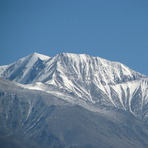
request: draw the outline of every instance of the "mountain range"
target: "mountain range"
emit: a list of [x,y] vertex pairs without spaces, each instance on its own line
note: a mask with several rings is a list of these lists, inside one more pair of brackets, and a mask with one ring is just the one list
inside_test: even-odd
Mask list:
[[116,148],[121,147],[136,148],[146,148],[148,144],[148,77],[135,71],[120,63],[106,60],[98,57],[94,57],[84,54],[60,53],[53,57],[46,56],[38,53],[34,53],[26,57],[22,58],[15,62],[9,65],[0,66],[0,139],[0,146],[8,148],[30,148],[34,147],[41,148],[41,147],[48,148]]

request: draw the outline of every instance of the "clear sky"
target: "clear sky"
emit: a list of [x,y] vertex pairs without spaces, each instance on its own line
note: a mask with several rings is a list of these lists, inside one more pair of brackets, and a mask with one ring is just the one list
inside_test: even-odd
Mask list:
[[34,52],[36,52],[50,56],[54,56],[58,53],[64,52],[77,53],[83,53],[104,58],[113,61],[118,61],[143,74],[148,75],[148,0],[0,0],[0,65],[8,64],[17,60]]

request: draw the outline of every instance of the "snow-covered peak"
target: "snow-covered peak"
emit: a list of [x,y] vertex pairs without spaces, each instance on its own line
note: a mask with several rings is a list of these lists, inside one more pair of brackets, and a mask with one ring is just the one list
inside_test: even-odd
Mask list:
[[84,68],[82,66],[83,64],[87,65],[89,69],[93,67],[91,66],[94,66],[96,70],[98,69],[100,73],[102,71],[103,73],[104,69],[105,69],[109,71],[112,71],[114,75],[115,74],[118,74],[116,73],[122,72],[124,76],[125,75],[130,75],[131,77],[131,73],[135,73],[142,76],[145,76],[133,70],[121,63],[113,61],[111,61],[98,57],[91,56],[86,54],[82,54],[66,53],[61,53],[54,56],[56,57],[56,61],[62,62],[65,63],[67,62],[67,64],[71,64],[75,63],[75,65],[79,65],[81,66],[80,69]]
[[15,63],[24,61],[28,61],[29,63],[29,60],[33,61],[37,61],[39,59],[43,61],[49,60],[50,58],[51,57],[38,53],[35,52],[31,54],[20,59],[16,62]]
[[21,83],[31,83],[34,78],[39,72],[40,71],[43,69],[44,65],[44,63],[50,59],[50,57],[49,57],[41,54],[34,52],[36,53],[34,53],[22,58],[15,62],[7,66],[0,66],[0,76],[8,79],[11,80]]
[[41,59],[42,60],[49,60],[50,58],[50,57],[45,55],[34,52],[35,53],[31,54],[32,57]]
[[125,82],[130,80],[134,80],[145,76],[135,71],[134,71],[123,64],[122,64],[118,62],[113,62],[102,58],[90,56],[85,54],[81,54],[65,53],[60,53],[54,57],[54,62],[56,62],[57,70],[69,73],[71,75],[77,75],[82,78],[83,76],[83,79],[91,78],[96,78],[101,81],[105,84],[109,84],[110,83],[114,84],[114,82],[118,83]]

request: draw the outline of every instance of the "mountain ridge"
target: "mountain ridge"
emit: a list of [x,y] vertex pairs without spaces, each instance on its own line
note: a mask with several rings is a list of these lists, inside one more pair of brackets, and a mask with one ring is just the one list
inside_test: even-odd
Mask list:
[[148,77],[135,71],[120,63],[116,62],[112,62],[104,59],[83,54],[79,55],[78,54],[60,53],[53,57],[44,56],[38,53],[34,53],[26,57],[20,59],[10,65],[0,66],[0,147],[7,148],[43,148],[98,148],[98,146],[102,148],[126,148],[147,148],[148,142],[148,127]]
[[[11,74],[10,72],[10,75],[7,71],[15,71],[15,67],[22,67],[22,65],[28,70],[28,68],[29,66],[29,68],[34,66],[38,60],[45,61],[42,63],[46,63],[46,68],[48,65],[50,69],[50,63],[52,66],[54,62],[56,67],[56,68],[61,66],[61,67],[63,66],[59,64],[65,64],[64,66],[69,68],[67,64],[71,61],[70,66],[72,65],[73,67],[75,66],[77,69],[73,72],[77,72],[79,74],[88,68],[92,70],[87,72],[88,77],[90,72],[94,72],[91,67],[93,63],[95,65],[93,69],[93,70],[97,70],[101,72],[104,71],[105,66],[109,66],[107,68],[109,67],[109,69],[114,70],[112,74],[116,75],[120,75],[117,73],[117,74],[114,72],[119,71],[120,73],[120,69],[123,75],[131,75],[132,71],[133,73],[137,73],[133,76],[137,75],[141,77],[139,78],[144,78],[148,77],[135,71],[129,68],[123,64],[118,62],[111,61],[98,57],[91,56],[84,54],[65,53],[61,53],[56,55],[53,57],[46,56],[35,52],[25,57],[18,60],[18,61],[8,65],[0,66],[0,76],[2,77],[6,77],[7,79],[7,74],[9,78]],[[23,65],[26,61],[30,64],[27,66],[25,65]],[[99,67],[104,67],[101,69],[97,68]],[[7,67],[13,67],[12,69]],[[89,64],[86,65],[86,62],[87,63]],[[72,64],[76,64],[73,66]],[[14,80],[12,81],[16,81],[18,80]],[[8,73],[3,72],[5,71]],[[94,60],[98,59],[97,60],[97,61]],[[103,72],[104,76],[106,73],[104,74]],[[83,62],[84,64],[82,64]],[[83,71],[81,71],[82,69]],[[19,83],[21,83],[20,81]],[[114,68],[116,69],[113,69]]]
[[[50,57],[36,53],[35,53],[23,58],[14,63],[4,67],[0,65],[0,77],[14,81],[20,83],[25,84],[27,88],[45,91],[51,94],[51,92],[56,95],[57,94],[61,95],[61,98],[66,98],[63,96],[67,95],[71,97],[77,97],[83,100],[91,102],[96,104],[105,105],[122,109],[129,111],[136,116],[141,116],[145,120],[147,120],[147,114],[143,108],[147,107],[148,97],[148,86],[147,88],[148,81],[146,76],[137,72],[118,62],[112,62],[102,58],[97,57],[93,57],[85,54],[61,53],[54,56],[55,57]],[[139,107],[134,103],[139,102]]]

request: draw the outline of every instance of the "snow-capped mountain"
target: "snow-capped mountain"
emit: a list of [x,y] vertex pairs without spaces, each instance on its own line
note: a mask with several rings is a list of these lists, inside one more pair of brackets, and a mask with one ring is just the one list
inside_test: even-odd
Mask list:
[[148,78],[145,76],[133,70],[122,64],[117,62],[113,62],[97,57],[93,57],[88,55],[82,54],[61,53],[51,58],[47,56],[36,53],[30,55],[21,59],[16,62],[6,66],[0,66],[0,77],[11,80],[19,83],[26,84],[30,84],[25,86],[31,89],[37,89],[58,95],[57,94],[61,95],[61,98],[65,98],[64,95],[68,95],[72,97],[77,97],[81,99],[95,103],[101,105],[110,106],[126,110],[131,112],[135,115],[147,119],[148,113],[147,109],[148,103]]
[[[134,80],[137,80],[141,78],[144,78],[145,76],[141,74],[130,69],[124,65],[120,63],[116,62],[112,62],[98,57],[92,57],[88,55],[80,54],[61,53],[52,58],[51,58],[47,56],[36,53],[34,53],[30,55],[21,59],[16,62],[6,66],[1,66],[0,69],[0,76],[23,84],[31,83],[39,81],[44,82],[52,83],[58,86],[62,85],[62,82],[66,87],[66,83],[70,88],[70,80],[72,81],[71,79],[75,79],[81,81],[85,83],[89,83],[90,81],[95,82],[102,85],[111,84],[116,84]],[[57,79],[60,77],[61,81]],[[67,77],[69,80],[66,80]],[[64,82],[67,81],[69,82]]]
[[0,147],[6,148],[30,148],[34,147],[39,148],[43,147],[48,148],[98,148],[98,144],[102,148],[116,148],[120,147],[123,148],[127,147],[132,148],[147,148],[148,142],[147,138],[148,108],[148,77],[135,71],[120,63],[110,61],[97,57],[81,54],[61,53],[53,57],[50,57],[36,53],[34,53],[9,65],[0,66]]

